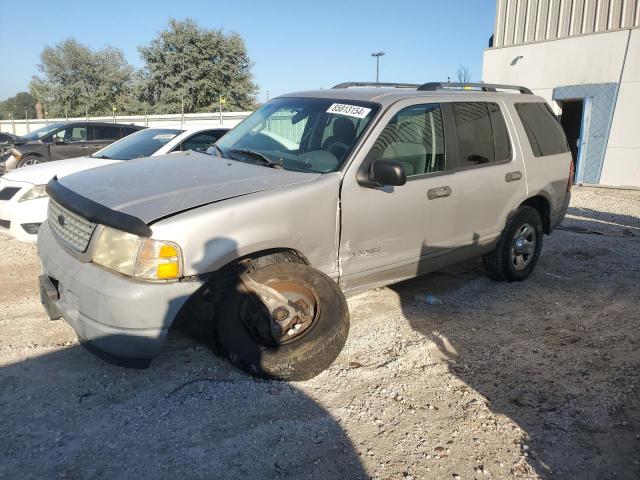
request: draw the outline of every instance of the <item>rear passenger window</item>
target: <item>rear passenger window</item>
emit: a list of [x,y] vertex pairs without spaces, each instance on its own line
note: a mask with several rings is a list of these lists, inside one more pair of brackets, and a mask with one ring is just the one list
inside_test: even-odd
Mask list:
[[450,168],[454,170],[479,165],[496,163],[509,160],[511,156],[511,148],[507,128],[502,114],[498,105],[494,103],[476,102],[456,102],[452,104],[458,140],[458,155],[457,160]]
[[90,126],[90,130],[92,133],[91,140],[115,140],[121,138],[120,127],[104,126]]
[[547,103],[516,103],[515,108],[521,120],[533,152],[536,157],[558,154],[568,152],[569,149],[563,129]]
[[442,115],[439,104],[423,104],[408,107],[398,112],[386,126],[374,144],[371,154],[374,159],[384,159],[397,161],[402,164],[408,177],[429,173],[438,172],[444,170],[445,160],[445,148]]

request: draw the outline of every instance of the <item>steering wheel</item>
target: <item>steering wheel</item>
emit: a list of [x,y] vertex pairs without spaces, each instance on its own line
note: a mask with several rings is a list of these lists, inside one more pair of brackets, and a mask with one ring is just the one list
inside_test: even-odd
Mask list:
[[347,153],[351,149],[348,145],[342,142],[333,142],[327,149],[327,151],[333,154],[339,161],[342,160]]

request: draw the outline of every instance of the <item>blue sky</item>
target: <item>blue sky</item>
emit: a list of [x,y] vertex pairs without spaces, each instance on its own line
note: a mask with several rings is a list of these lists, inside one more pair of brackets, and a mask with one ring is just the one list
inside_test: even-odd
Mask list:
[[264,101],[268,89],[270,97],[290,91],[328,87],[343,81],[375,81],[375,61],[370,52],[383,51],[387,53],[381,60],[381,81],[420,82],[440,80],[455,76],[458,65],[463,64],[470,68],[474,80],[481,79],[482,53],[492,32],[495,12],[495,0],[412,0],[406,1],[350,0],[314,2],[298,1],[183,0],[179,1],[66,0],[61,4],[38,0],[3,1],[2,18],[8,19],[0,29],[0,51],[2,62],[0,77],[0,100],[27,89],[31,76],[37,73],[40,51],[70,36],[95,49],[110,45],[122,49],[128,61],[135,66],[142,65],[136,48],[150,41],[167,23],[169,17],[181,18],[191,17],[206,27],[238,32],[245,40],[252,61],[255,80],[260,87],[259,100]]

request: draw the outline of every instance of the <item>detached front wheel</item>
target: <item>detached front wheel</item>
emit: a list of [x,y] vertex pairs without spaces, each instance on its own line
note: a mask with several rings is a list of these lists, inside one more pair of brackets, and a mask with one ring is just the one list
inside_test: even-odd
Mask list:
[[234,365],[250,374],[266,378],[285,380],[304,380],[314,377],[332,364],[345,344],[349,328],[349,314],[345,297],[336,283],[323,273],[306,265],[293,263],[269,265],[241,276],[238,284],[223,303],[218,318],[218,338],[221,349]]

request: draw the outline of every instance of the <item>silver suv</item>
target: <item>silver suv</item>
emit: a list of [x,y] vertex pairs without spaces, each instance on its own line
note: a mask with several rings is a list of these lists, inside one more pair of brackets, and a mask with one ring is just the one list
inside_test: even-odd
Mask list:
[[178,320],[239,367],[255,375],[283,379],[307,379],[328,368],[347,340],[349,318],[345,295],[418,276],[480,254],[490,277],[502,281],[519,281],[529,277],[540,255],[543,238],[562,220],[569,201],[573,164],[563,131],[547,104],[524,87],[482,84],[375,84],[347,83],[330,89],[285,95],[268,102],[204,153],[195,151],[101,167],[50,181],[47,190],[51,198],[48,219],[39,229],[38,248],[42,266],[40,283],[43,305],[52,319],[63,317],[74,328],[81,342],[103,356],[132,365],[146,365],[160,350],[169,329]]

